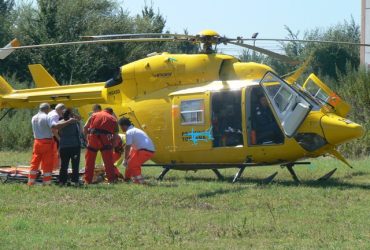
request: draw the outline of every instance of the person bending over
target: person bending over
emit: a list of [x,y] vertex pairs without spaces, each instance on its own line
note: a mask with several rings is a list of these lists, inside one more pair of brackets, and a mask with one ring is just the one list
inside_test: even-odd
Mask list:
[[122,117],[118,122],[122,131],[126,133],[126,144],[124,152],[125,152],[125,158],[123,164],[126,168],[125,175],[125,179],[127,180],[131,179],[134,183],[140,184],[144,184],[144,179],[141,172],[141,165],[150,159],[151,159],[155,152],[155,148],[153,142],[149,137],[144,131],[134,127],[130,120],[126,117]]

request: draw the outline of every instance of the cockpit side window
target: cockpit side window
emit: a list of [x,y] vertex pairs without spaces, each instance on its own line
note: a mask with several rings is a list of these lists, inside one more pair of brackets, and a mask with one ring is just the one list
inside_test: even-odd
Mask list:
[[114,73],[112,78],[107,81],[106,80],[105,88],[112,87],[117,85],[123,82],[123,80],[121,72],[121,68],[117,68]]

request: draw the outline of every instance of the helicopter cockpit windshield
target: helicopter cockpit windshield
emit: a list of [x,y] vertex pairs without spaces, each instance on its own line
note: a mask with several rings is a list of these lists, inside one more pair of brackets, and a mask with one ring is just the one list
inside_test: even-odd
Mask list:
[[288,137],[293,137],[301,124],[308,114],[313,107],[310,101],[306,100],[309,99],[306,97],[290,85],[273,73],[271,72],[267,72],[260,82],[260,86],[261,86],[266,96],[269,101],[270,106],[275,113],[276,117],[279,121],[284,133]]
[[121,68],[117,68],[114,72],[113,77],[107,81],[106,80],[105,88],[112,87],[117,85],[121,83],[122,83],[123,79],[122,80]]

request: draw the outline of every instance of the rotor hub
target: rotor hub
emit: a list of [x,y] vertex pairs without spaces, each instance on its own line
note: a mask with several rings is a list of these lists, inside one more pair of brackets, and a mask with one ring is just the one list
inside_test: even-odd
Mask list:
[[217,32],[213,30],[208,29],[200,32],[196,35],[195,41],[201,43],[203,48],[201,52],[203,53],[210,54],[215,52],[215,50],[211,47],[214,45],[216,45],[222,43],[223,41],[222,37]]

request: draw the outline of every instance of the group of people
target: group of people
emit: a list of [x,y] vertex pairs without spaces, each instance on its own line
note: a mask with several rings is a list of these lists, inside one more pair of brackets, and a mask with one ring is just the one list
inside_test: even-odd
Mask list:
[[[141,165],[148,160],[154,155],[155,149],[154,144],[145,132],[135,127],[127,117],[123,117],[118,120],[111,107],[103,109],[97,104],[93,106],[93,113],[89,118],[84,126],[81,125],[81,118],[68,109],[61,103],[56,105],[54,110],[51,110],[51,106],[47,103],[40,104],[38,113],[32,117],[32,126],[34,137],[33,155],[31,160],[28,184],[30,186],[34,185],[36,181],[40,166],[42,170],[43,184],[47,185],[51,184],[52,176],[53,171],[59,168],[59,185],[63,186],[68,183],[68,169],[70,161],[72,166],[71,185],[77,186],[81,184],[79,170],[81,147],[84,141],[87,141],[85,160],[84,184],[89,184],[93,183],[95,164],[99,150],[104,164],[104,168],[108,183],[115,183],[119,178],[136,183],[143,184],[144,180],[141,171]],[[124,177],[120,172],[118,166],[114,165],[119,158],[123,158],[122,166],[126,167]],[[125,144],[122,136],[118,136],[119,127],[124,132],[126,137]]]

